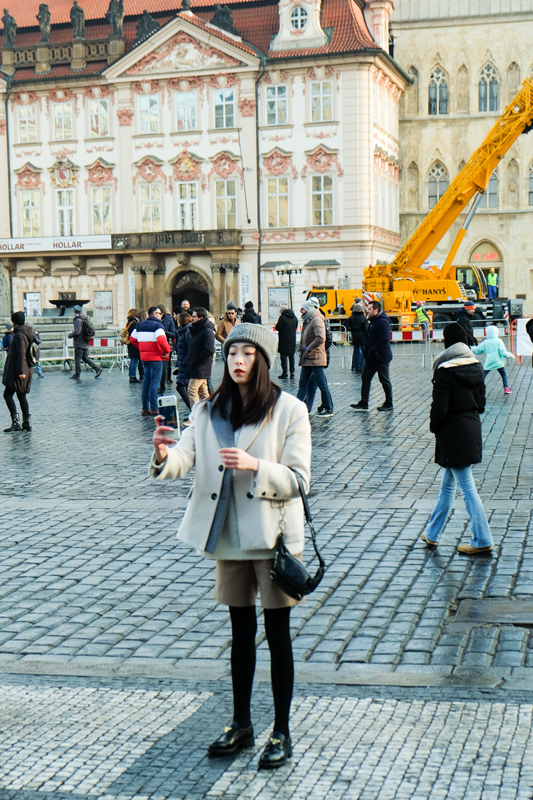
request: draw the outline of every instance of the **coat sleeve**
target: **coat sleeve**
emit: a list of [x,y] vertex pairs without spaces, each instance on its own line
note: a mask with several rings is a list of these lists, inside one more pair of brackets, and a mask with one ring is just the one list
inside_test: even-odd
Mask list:
[[485,352],[485,348],[486,342],[488,340],[483,340],[479,345],[471,346],[470,348],[473,353],[478,354]]
[[430,412],[430,431],[435,434],[442,426],[448,414],[450,401],[450,391],[448,382],[444,376],[439,374],[438,368],[433,383],[433,394]]
[[311,433],[308,413],[304,404],[299,402],[292,413],[286,432],[279,463],[259,459],[259,466],[257,472],[252,480],[252,492],[254,497],[270,501],[288,500],[299,496],[298,483],[291,468],[297,470],[303,478],[307,493],[310,485]]
[[320,346],[325,344],[326,338],[326,331],[325,322],[317,318],[312,321],[312,331],[314,338],[307,346],[308,351],[312,351]]
[[164,327],[159,327],[156,332],[156,339],[159,351],[162,356],[167,356],[171,352],[171,348],[168,342],[166,334]]
[[223,334],[225,329],[224,322],[225,321],[221,320],[218,325],[216,329],[215,335],[215,339],[220,342],[223,343],[225,340],[222,334]]
[[160,480],[174,480],[184,476],[194,467],[195,461],[195,422],[196,410],[194,407],[190,417],[191,421],[191,425],[186,428],[176,445],[168,449],[167,459],[159,465],[155,462],[155,453],[150,461],[149,470],[149,475]]
[[139,346],[137,336],[137,329],[135,326],[134,329],[130,332],[129,337],[129,342],[127,342],[138,349],[139,349]]

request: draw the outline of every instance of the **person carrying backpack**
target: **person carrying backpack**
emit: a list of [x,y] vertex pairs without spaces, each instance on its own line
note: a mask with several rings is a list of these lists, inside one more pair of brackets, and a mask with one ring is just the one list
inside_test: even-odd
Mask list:
[[68,334],[68,338],[73,338],[73,342],[75,353],[75,372],[71,379],[79,380],[81,377],[81,362],[83,361],[95,371],[95,378],[99,377],[103,371],[102,367],[93,361],[88,355],[89,341],[94,335],[94,329],[87,316],[84,314],[81,306],[77,305],[73,307],[74,315],[74,319],[73,330]]

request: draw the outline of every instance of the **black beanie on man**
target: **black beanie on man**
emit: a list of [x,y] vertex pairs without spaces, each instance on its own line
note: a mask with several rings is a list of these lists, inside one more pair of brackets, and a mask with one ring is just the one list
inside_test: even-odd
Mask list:
[[454,322],[449,324],[445,327],[443,332],[444,338],[444,344],[446,349],[457,343],[462,343],[467,344],[466,330],[459,324]]
[[24,325],[25,321],[25,316],[24,312],[20,311],[16,311],[18,312],[14,312],[11,316],[11,319],[12,323],[18,326]]

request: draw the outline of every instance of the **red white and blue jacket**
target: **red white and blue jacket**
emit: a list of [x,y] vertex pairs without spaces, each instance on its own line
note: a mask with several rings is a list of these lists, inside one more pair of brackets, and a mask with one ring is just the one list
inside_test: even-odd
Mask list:
[[149,317],[144,321],[139,323],[130,335],[129,342],[139,350],[141,361],[166,361],[171,351],[164,328],[161,322],[154,317]]

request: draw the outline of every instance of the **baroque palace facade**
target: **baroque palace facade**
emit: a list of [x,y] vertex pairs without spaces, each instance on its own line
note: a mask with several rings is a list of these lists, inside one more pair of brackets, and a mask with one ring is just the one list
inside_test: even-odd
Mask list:
[[[400,130],[402,171],[401,186],[401,227],[402,243],[407,239],[479,145],[504,109],[517,93],[523,80],[533,74],[533,52],[531,48],[533,29],[533,0],[464,0],[460,3],[431,0],[396,0],[391,22],[395,57],[412,78],[402,100]],[[491,178],[487,191],[455,259],[456,264],[478,264],[486,273],[493,265],[500,277],[500,295],[523,299],[525,314],[533,314],[533,255],[531,244],[533,225],[533,134],[519,136]],[[463,221],[464,215],[452,227],[433,254],[436,259],[444,260]]]
[[0,259],[0,315],[24,305],[35,315],[53,307],[50,301],[74,296],[94,309],[98,322],[122,325],[128,308],[163,302],[175,307],[184,297],[218,315],[230,299],[242,306],[249,298],[262,306],[264,322],[288,302],[285,269],[302,270],[293,277],[295,307],[310,284],[350,279],[353,287],[361,286],[362,268],[378,259],[390,259],[399,247],[399,102],[409,78],[389,54],[389,22],[392,0],[234,0],[226,7],[208,0],[177,0],[177,6],[160,0],[111,0],[107,13],[101,3],[39,5],[16,0],[4,11],[0,119]]

